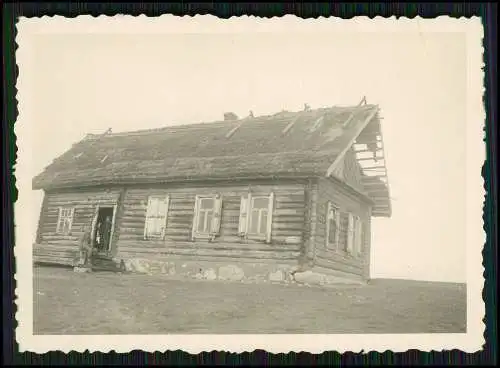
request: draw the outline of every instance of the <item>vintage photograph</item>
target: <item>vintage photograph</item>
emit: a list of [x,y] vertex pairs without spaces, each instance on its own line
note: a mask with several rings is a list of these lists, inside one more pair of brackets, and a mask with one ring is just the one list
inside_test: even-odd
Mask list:
[[[377,31],[370,19],[362,20],[372,31],[337,24],[333,29],[297,19],[270,19],[222,20],[208,16],[191,20],[175,17],[156,22],[133,18],[59,19],[26,19],[19,22],[18,78],[19,123],[16,132],[26,153],[20,155],[22,226],[25,242],[17,245],[17,259],[24,258],[27,291],[33,312],[22,327],[36,336],[64,339],[79,335],[211,335],[361,335],[373,340],[379,335],[474,334],[478,347],[482,340],[481,308],[482,272],[481,264],[482,234],[482,120],[481,24],[473,21],[435,22],[393,20]],[[214,27],[201,27],[204,19]]]

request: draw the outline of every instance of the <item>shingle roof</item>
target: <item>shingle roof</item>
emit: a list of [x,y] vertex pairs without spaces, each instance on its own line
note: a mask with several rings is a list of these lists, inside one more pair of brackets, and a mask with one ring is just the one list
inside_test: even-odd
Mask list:
[[283,112],[268,116],[253,117],[247,119],[166,127],[158,129],[88,136],[52,162],[44,171],[33,179],[33,189],[44,189],[112,184],[218,179],[293,176],[325,176],[330,166],[352,143],[369,121],[378,119],[378,105],[363,105],[352,107],[332,107],[299,112]]

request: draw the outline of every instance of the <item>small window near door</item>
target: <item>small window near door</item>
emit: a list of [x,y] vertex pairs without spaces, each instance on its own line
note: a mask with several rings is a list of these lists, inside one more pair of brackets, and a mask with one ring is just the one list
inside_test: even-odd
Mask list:
[[56,227],[56,233],[66,235],[70,234],[72,226],[74,215],[74,208],[72,207],[59,207],[59,212],[58,219]]
[[153,239],[164,238],[166,229],[168,212],[169,204],[169,196],[150,196],[148,199],[148,203],[146,216],[146,220],[144,234],[144,239]]

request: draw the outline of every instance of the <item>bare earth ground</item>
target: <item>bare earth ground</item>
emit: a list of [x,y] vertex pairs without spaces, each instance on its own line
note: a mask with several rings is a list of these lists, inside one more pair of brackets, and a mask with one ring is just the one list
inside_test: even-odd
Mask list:
[[396,280],[373,280],[368,286],[327,288],[287,285],[229,283],[218,281],[177,280],[161,276],[102,273],[81,274],[69,269],[34,267],[34,334],[138,334],[221,333],[229,334],[254,333],[261,334],[274,333],[466,333],[466,288],[464,284],[454,284]]

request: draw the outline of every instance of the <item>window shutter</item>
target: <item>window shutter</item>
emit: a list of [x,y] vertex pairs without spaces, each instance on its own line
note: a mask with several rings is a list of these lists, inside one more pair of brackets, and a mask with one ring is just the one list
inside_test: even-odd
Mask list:
[[72,226],[74,219],[75,208],[73,208],[75,207],[71,208],[71,215],[69,221],[69,225],[68,225],[69,227],[68,232],[71,233]]
[[193,222],[192,227],[191,238],[193,241],[195,240],[196,228],[198,217],[199,195],[196,195],[195,200],[194,209]]
[[272,191],[269,196],[268,207],[267,223],[267,227],[266,242],[269,243],[271,242],[272,226],[272,221],[274,205],[274,194]]
[[116,223],[117,208],[118,208],[117,204],[116,203],[113,207],[112,225],[111,226],[110,238],[109,245],[108,245],[111,251],[111,246],[114,239],[114,238]]
[[59,207],[58,210],[58,218],[56,226],[56,233],[60,233],[61,229],[59,228],[61,228],[62,212],[62,207]]
[[330,234],[330,223],[332,215],[331,207],[331,203],[329,200],[327,203],[326,214],[325,219],[326,217],[325,236],[325,247],[328,248],[330,240],[329,238]]
[[360,218],[356,217],[355,239],[356,249],[356,255],[360,255],[362,252],[362,236],[363,224]]
[[170,196],[168,195],[166,195],[164,202],[164,206],[162,215],[164,216],[163,221],[161,234],[162,240],[165,236],[168,220],[169,204],[170,200]]
[[247,234],[248,226],[248,222],[249,204],[251,200],[251,194],[249,193],[246,195],[242,195],[241,197],[240,206],[239,227],[238,231],[240,236],[244,236]]
[[99,205],[96,206],[96,207],[94,216],[92,220],[91,231],[92,231],[91,236],[91,244],[93,245],[96,239],[95,240],[96,234],[96,228],[98,216],[99,210]]
[[211,228],[211,232],[214,236],[219,234],[220,232],[221,221],[222,199],[220,195],[221,194],[217,194],[214,199],[214,213],[212,219]]
[[144,239],[147,239],[148,229],[150,226],[150,220],[152,204],[152,200],[151,197],[148,197],[148,202],[147,202],[145,222],[144,231]]
[[341,230],[340,227],[340,212],[337,210],[335,214],[335,220],[337,229],[335,235],[336,236],[335,241],[335,247],[338,251],[339,247],[340,235]]
[[354,218],[352,214],[349,214],[348,221],[348,234],[347,249],[348,253],[352,253],[353,251],[354,223]]

